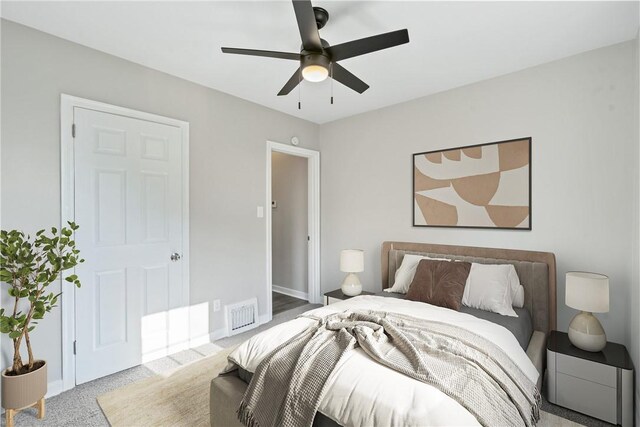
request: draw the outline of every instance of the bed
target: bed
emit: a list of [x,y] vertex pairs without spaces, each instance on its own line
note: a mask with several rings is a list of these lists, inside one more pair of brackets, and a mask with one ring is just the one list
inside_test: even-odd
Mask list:
[[[480,329],[486,329],[487,337],[494,339],[522,366],[526,366],[535,373],[528,374],[540,390],[544,371],[546,339],[550,331],[556,328],[556,274],[555,257],[552,253],[517,250],[399,242],[383,242],[381,252],[381,278],[383,290],[393,284],[395,274],[406,254],[411,254],[486,264],[513,264],[524,288],[524,307],[530,315],[532,329],[528,344],[519,343],[513,335],[503,327],[488,321],[473,319],[473,322],[483,322]],[[356,355],[348,362],[355,366],[368,364],[369,374],[360,377],[348,378],[353,369],[346,364],[327,385],[327,396],[339,396],[331,401],[331,397],[320,406],[312,425],[325,427],[352,424],[464,424],[478,424],[474,417],[447,396],[441,395],[411,379],[399,374],[388,384],[377,392],[376,410],[384,412],[374,415],[366,414],[367,410],[355,414],[347,406],[367,407],[367,397],[358,396],[355,390],[344,390],[350,382],[366,384],[370,379],[384,374],[385,367],[380,367],[363,356]],[[236,413],[256,365],[240,361],[238,365],[246,365],[247,369],[239,368],[212,380],[210,390],[210,416],[212,426],[240,426]],[[329,312],[356,308],[370,308],[414,314],[416,306],[397,299],[377,296],[362,296],[315,310],[321,316]],[[251,353],[255,347],[266,346],[273,342],[286,340],[302,320],[297,319],[267,330],[259,335],[244,353]],[[471,321],[472,315],[456,313],[452,310],[429,306],[429,313],[424,315],[440,319],[451,319],[452,324]],[[388,393],[392,390],[411,389],[407,394],[409,402]],[[393,414],[389,410],[402,406],[409,415]],[[387,412],[380,408],[380,402],[394,402]],[[377,382],[373,381],[362,388],[375,388]],[[413,413],[416,406],[426,413]],[[235,358],[240,359],[247,356],[241,352]],[[347,395],[349,400],[339,398]]]

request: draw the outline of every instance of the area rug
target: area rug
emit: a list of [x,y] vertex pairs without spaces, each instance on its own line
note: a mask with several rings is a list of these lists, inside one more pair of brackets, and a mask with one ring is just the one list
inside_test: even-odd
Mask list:
[[580,427],[584,425],[572,421],[544,411],[540,411],[541,418],[537,425],[539,427]]
[[[115,427],[188,426],[210,426],[209,413],[209,391],[210,381],[226,366],[228,354],[233,350],[229,348],[163,375],[157,375],[123,387],[97,397],[98,402],[111,426]],[[541,410],[541,418],[538,427],[576,427],[581,425]]]
[[115,427],[176,426],[209,426],[209,389],[211,380],[226,366],[228,355],[234,348],[226,348],[215,354],[161,375],[153,376],[101,395],[96,399],[111,426]]

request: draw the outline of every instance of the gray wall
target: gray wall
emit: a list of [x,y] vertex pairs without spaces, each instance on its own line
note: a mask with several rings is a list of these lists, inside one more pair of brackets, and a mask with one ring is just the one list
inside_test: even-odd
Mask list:
[[[318,126],[257,105],[7,21],[2,21],[2,98],[2,166],[2,228],[17,228],[30,231],[60,223],[60,94],[64,93],[179,119],[190,122],[190,201],[191,305],[208,302],[210,306],[210,331],[223,327],[223,311],[213,313],[211,302],[220,298],[223,305],[257,295],[261,315],[266,307],[266,247],[265,220],[256,218],[256,205],[265,206],[266,139],[287,142],[294,134],[300,138],[302,146],[316,149],[318,145]],[[61,324],[60,309],[55,309],[32,334],[36,356],[48,359],[50,380],[61,379]],[[9,342],[2,342],[3,367],[9,359]]]
[[[636,367],[636,425],[640,425],[640,315],[639,311],[640,303],[640,166],[640,143],[636,143],[634,156],[638,163],[635,169],[634,181],[636,186],[635,189],[634,223],[633,236],[634,241],[633,254],[634,259],[632,265],[634,269],[631,285],[632,286],[631,295],[629,302],[630,324],[628,341],[630,346],[629,350]],[[635,40],[635,88],[634,92],[635,96],[635,123],[636,141],[640,141],[640,29]]]
[[[30,231],[60,222],[59,113],[61,92],[189,121],[191,125],[190,181],[191,263],[191,304],[222,299],[222,305],[258,295],[262,314],[265,307],[265,220],[256,218],[256,206],[265,204],[265,140],[287,141],[296,134],[306,148],[322,149],[322,280],[324,291],[338,288],[343,277],[338,265],[340,249],[358,246],[366,251],[366,271],[360,275],[367,290],[380,290],[380,244],[384,239],[534,249],[556,252],[558,263],[559,328],[565,330],[575,311],[564,306],[564,275],[567,270],[580,269],[601,272],[611,277],[611,312],[600,315],[610,339],[628,344],[638,366],[638,181],[637,42],[628,42],[369,113],[318,126],[201,86],[2,20],[2,117],[1,228],[19,228]],[[421,151],[521,137],[533,136],[533,230],[529,232],[411,228],[411,153]],[[60,379],[60,313],[58,309],[32,334],[36,353],[50,362],[50,379]],[[222,327],[222,313],[210,313],[210,331]],[[9,348],[6,339],[3,343],[2,366],[7,366]]]
[[[638,219],[633,210],[635,196],[634,172],[638,167],[634,112],[635,80],[635,43],[626,42],[486,81],[323,125],[320,130],[322,157],[322,283],[325,291],[339,287],[342,274],[339,270],[338,255],[341,249],[355,247],[365,249],[365,270],[360,276],[366,290],[380,291],[380,244],[385,240],[428,242],[463,245],[528,249],[555,252],[557,259],[559,328],[564,331],[576,311],[565,306],[564,277],[567,270],[586,270],[607,274],[611,279],[611,311],[599,316],[610,339],[625,344],[628,340],[630,283],[636,260],[632,258],[632,232]],[[533,136],[532,183],[533,231],[412,228],[412,153],[522,137]]]
[[307,181],[308,160],[306,158],[276,152],[272,153],[272,199],[277,202],[277,207],[272,210],[272,263],[273,285],[280,286],[304,293],[308,293],[308,192]]

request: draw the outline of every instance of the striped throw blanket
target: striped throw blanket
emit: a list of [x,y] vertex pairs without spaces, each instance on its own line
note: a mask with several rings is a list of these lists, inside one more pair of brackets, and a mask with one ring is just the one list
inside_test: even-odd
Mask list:
[[539,419],[540,395],[535,385],[497,345],[465,329],[447,324],[392,313],[369,311],[347,311],[316,319],[317,324],[277,347],[258,365],[238,410],[238,419],[247,427],[268,427],[277,426],[290,427],[311,426],[316,412],[323,397],[324,385],[335,367],[348,352],[359,345],[370,358],[396,371],[435,387],[455,400],[470,412],[483,426],[534,426]]

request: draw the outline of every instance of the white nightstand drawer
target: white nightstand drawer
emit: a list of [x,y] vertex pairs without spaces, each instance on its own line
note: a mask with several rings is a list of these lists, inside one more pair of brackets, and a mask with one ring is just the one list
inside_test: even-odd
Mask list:
[[[617,390],[597,383],[578,378],[558,372],[556,380],[557,398],[557,404],[597,418],[600,418],[613,424],[617,424]],[[593,367],[597,364],[591,364]]]
[[331,304],[336,303],[341,301],[343,300],[335,298],[329,297],[327,297],[327,304]]
[[617,386],[617,372],[615,367],[585,360],[563,354],[556,354],[556,370],[565,374],[607,386],[615,389]]

